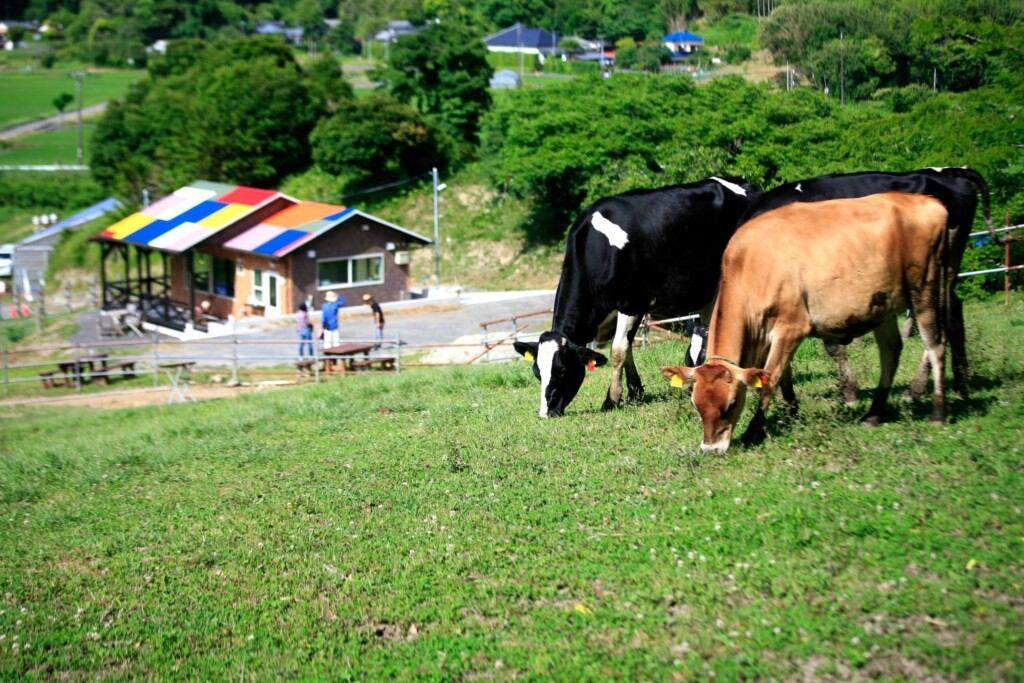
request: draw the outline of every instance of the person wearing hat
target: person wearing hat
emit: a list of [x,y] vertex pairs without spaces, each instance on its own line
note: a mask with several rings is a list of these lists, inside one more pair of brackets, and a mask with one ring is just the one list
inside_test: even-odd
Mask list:
[[[379,342],[383,340],[384,317],[380,306],[370,294],[363,294],[363,303],[370,306],[374,319],[374,324],[373,337],[374,341]],[[379,348],[381,344],[377,344],[374,348]]]
[[330,348],[338,345],[340,341],[338,319],[338,311],[344,304],[344,300],[339,298],[335,291],[328,291],[325,296],[325,302],[322,307],[322,312],[323,342],[324,348]]

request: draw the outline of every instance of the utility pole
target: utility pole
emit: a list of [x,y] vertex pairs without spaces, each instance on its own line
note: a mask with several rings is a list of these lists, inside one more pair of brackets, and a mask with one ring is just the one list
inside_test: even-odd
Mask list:
[[83,71],[76,71],[69,74],[75,81],[77,97],[77,163],[84,166],[83,124],[83,79],[87,74]]
[[440,249],[439,226],[438,199],[439,192],[446,188],[446,184],[438,184],[438,173],[435,166],[432,170],[433,192],[433,209],[434,231],[434,249],[435,271],[435,286],[440,288]]

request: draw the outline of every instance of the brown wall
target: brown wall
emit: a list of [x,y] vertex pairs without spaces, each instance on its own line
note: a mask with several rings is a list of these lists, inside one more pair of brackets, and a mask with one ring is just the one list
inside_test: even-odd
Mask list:
[[[219,246],[205,245],[199,248],[201,252],[233,261],[236,265],[234,298],[195,292],[193,306],[207,298],[211,303],[210,315],[225,319],[230,315],[239,320],[252,315],[262,315],[262,309],[247,306],[246,301],[252,291],[253,269],[275,272],[281,279],[281,314],[295,313],[298,305],[312,295],[314,308],[319,309],[323,304],[326,291],[317,289],[317,263],[321,260],[365,255],[384,254],[384,282],[378,285],[343,287],[334,289],[345,300],[348,307],[361,305],[363,294],[369,293],[379,302],[398,301],[409,288],[409,266],[395,264],[395,252],[409,251],[411,245],[404,234],[362,216],[357,215],[322,236],[296,249],[287,258],[279,259],[228,250]],[[189,254],[171,257],[172,281],[171,298],[188,305],[190,294],[186,284],[186,258],[192,258]],[[396,244],[393,252],[385,249],[388,242]],[[315,252],[315,258],[308,257],[311,250]],[[240,264],[244,269],[244,273],[237,272]]]
[[[327,290],[318,290],[317,285],[317,261],[345,257],[383,254],[384,282],[378,285],[341,287],[334,289],[346,302],[347,307],[361,304],[363,294],[369,293],[379,302],[398,301],[409,288],[409,265],[396,265],[394,255],[398,251],[408,251],[411,245],[404,234],[358,215],[292,253],[293,275],[293,307],[306,300],[307,296],[312,295],[315,308],[321,308]],[[394,251],[387,251],[385,245],[392,241],[396,247]],[[316,252],[315,258],[310,259],[307,253],[311,250]]]

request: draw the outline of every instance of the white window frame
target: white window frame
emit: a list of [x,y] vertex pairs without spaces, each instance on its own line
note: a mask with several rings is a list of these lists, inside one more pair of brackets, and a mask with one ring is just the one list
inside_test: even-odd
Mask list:
[[[334,290],[380,284],[384,282],[385,263],[384,254],[372,253],[334,258],[322,259],[317,263],[317,286],[319,291]],[[347,262],[347,271],[348,281],[344,283],[323,283],[321,277],[321,264],[330,263],[334,264],[339,262]],[[378,271],[380,275],[379,279],[354,281],[354,262],[376,260],[379,264]]]

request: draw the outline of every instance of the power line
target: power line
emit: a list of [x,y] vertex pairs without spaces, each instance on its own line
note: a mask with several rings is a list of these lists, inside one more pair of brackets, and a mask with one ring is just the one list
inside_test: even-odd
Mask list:
[[320,202],[325,202],[333,200],[345,199],[351,197],[358,196],[396,187],[401,185],[410,183],[427,178],[432,177],[432,173],[425,173],[407,179],[369,188],[355,192],[331,196],[314,200]]

